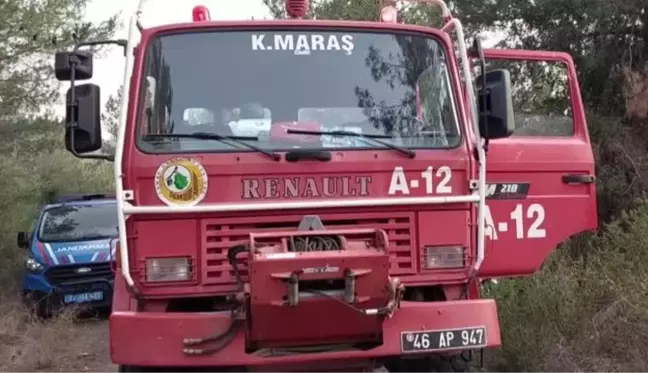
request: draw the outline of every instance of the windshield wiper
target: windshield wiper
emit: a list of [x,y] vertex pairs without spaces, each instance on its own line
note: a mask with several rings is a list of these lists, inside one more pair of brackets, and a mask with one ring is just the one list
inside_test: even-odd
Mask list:
[[271,158],[276,161],[281,161],[281,155],[277,153],[265,150],[245,142],[243,141],[259,141],[258,137],[250,136],[233,136],[221,135],[216,133],[194,132],[195,133],[183,134],[148,134],[143,137],[152,139],[159,138],[184,138],[208,140],[216,140],[224,142],[230,141],[234,143],[242,145],[261,153]]
[[413,150],[395,145],[388,142],[382,141],[378,139],[385,139],[392,138],[392,136],[386,135],[370,134],[366,134],[349,131],[340,130],[328,131],[312,131],[298,130],[288,129],[286,133],[295,134],[334,136],[338,136],[361,137],[359,138],[370,140],[377,143],[406,155],[410,158],[415,158],[416,154]]

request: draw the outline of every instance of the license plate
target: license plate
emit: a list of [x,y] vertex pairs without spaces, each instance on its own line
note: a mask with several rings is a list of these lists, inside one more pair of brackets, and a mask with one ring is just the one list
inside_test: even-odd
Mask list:
[[472,327],[470,328],[463,328],[443,330],[411,331],[401,333],[401,349],[403,353],[461,349],[486,346],[486,327]]
[[96,291],[92,292],[89,292],[73,294],[66,294],[64,297],[64,303],[68,304],[73,303],[86,303],[95,301],[99,301],[103,300],[104,294],[102,291]]

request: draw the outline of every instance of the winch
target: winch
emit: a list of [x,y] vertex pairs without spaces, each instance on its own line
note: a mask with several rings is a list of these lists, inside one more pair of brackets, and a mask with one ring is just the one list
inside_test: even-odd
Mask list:
[[249,287],[249,309],[247,327],[247,348],[251,349],[341,344],[352,345],[359,343],[381,344],[382,321],[391,315],[397,307],[401,289],[398,279],[391,279],[388,274],[389,268],[388,240],[385,231],[378,229],[349,229],[259,233],[251,233],[249,239],[248,275]]

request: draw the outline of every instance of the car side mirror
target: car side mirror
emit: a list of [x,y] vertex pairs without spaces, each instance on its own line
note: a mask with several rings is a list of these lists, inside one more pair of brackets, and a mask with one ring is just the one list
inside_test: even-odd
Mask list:
[[66,124],[65,131],[65,145],[67,150],[74,154],[80,154],[92,152],[100,149],[102,145],[101,116],[100,88],[98,85],[90,83],[72,87],[68,89],[67,96]]
[[77,50],[75,51],[63,51],[55,53],[55,75],[58,81],[70,81],[72,78],[72,71],[74,71],[74,80],[86,80],[92,78],[93,74],[93,55],[87,51]]
[[17,233],[17,243],[18,247],[23,249],[27,249],[29,248],[29,244],[31,233],[22,231]]
[[482,86],[483,77],[479,76],[476,81],[479,86],[477,99],[479,111],[479,125],[480,133],[489,139],[494,139],[505,138],[511,136],[515,130],[514,113],[512,99],[512,91],[509,71],[505,69],[499,69],[490,71],[486,73],[486,85],[485,90]]

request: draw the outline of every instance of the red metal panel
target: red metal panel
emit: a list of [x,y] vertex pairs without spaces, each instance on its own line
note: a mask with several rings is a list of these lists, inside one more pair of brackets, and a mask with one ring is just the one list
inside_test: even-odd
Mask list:
[[[355,283],[353,293],[356,297],[353,307],[363,309],[384,307],[389,301],[386,289],[389,285],[388,275],[389,259],[384,246],[375,242],[368,248],[347,248],[341,251],[315,251],[296,253],[294,258],[280,259],[271,255],[286,254],[286,247],[254,254],[249,263],[250,308],[248,313],[252,316],[250,320],[248,338],[257,347],[300,346],[317,345],[323,343],[342,343],[374,341],[380,334],[382,321],[381,315],[367,316],[349,307],[344,307],[340,304],[343,300],[334,300],[327,296],[308,294],[308,289],[314,281],[329,280],[344,280],[346,269],[354,272]],[[289,293],[286,281],[292,274],[296,276],[299,292],[296,298],[298,302],[295,307],[291,307],[284,295]],[[331,271],[318,273],[304,272],[307,268],[325,267]],[[379,241],[384,242],[384,236],[378,232],[364,231],[363,238],[380,235]],[[318,314],[327,315],[317,323],[313,323],[313,317]],[[276,325],[291,324],[292,328],[277,328]],[[359,238],[360,234],[351,234],[347,237]],[[334,290],[344,290],[343,285]],[[332,235],[341,231],[331,231]],[[354,230],[359,233],[364,230]],[[315,232],[307,232],[311,235]]]
[[[286,231],[296,229],[304,215],[290,215],[288,216],[261,216],[230,218],[204,219],[201,221],[203,266],[202,271],[203,284],[234,284],[234,274],[226,258],[227,251],[230,247],[247,242],[250,233]],[[347,214],[325,214],[319,216],[327,229],[346,229],[353,228],[382,229],[386,231],[390,244],[390,275],[414,274],[416,253],[414,212],[386,212],[384,213]],[[245,279],[247,269],[243,264],[240,271]],[[239,258],[244,259],[246,254],[242,254]]]
[[[182,342],[185,338],[204,337],[223,333],[231,323],[229,312],[197,313],[158,313],[112,312],[110,320],[111,348],[111,359],[115,364],[173,366],[268,366],[276,364],[318,364],[324,372],[328,363],[357,359],[365,359],[399,355],[401,332],[482,326],[486,327],[486,346],[490,348],[501,346],[500,331],[495,301],[491,299],[479,300],[455,301],[426,303],[422,302],[403,302],[392,318],[384,321],[382,328],[382,345],[369,350],[351,350],[335,352],[307,353],[284,356],[265,357],[257,354],[245,353],[245,333],[242,329],[227,347],[215,353],[202,356],[188,356],[183,353]],[[292,328],[291,324],[277,327]]]
[[445,271],[442,269],[436,269],[428,270],[424,268],[425,258],[425,252],[424,248],[427,246],[451,246],[460,245],[466,248],[467,259],[466,265],[470,265],[472,260],[474,251],[471,250],[470,242],[471,238],[471,229],[467,229],[470,225],[470,212],[463,210],[443,210],[439,211],[423,211],[419,212],[418,221],[417,247],[419,248],[417,257],[419,258],[418,267],[420,272],[434,272]]

